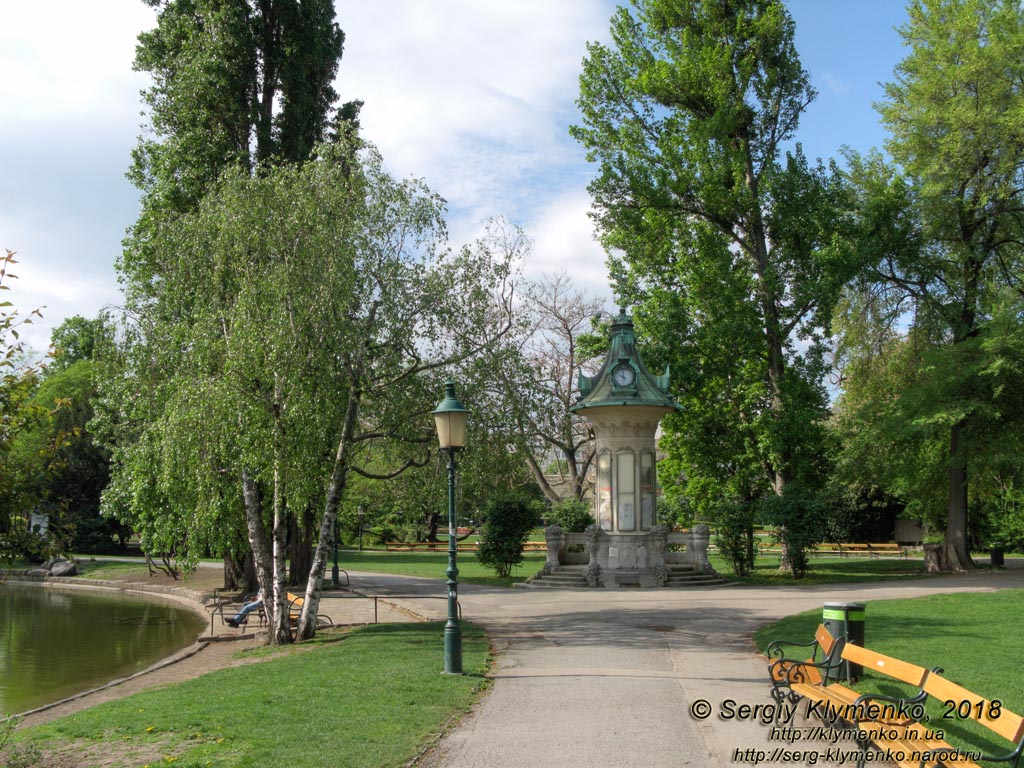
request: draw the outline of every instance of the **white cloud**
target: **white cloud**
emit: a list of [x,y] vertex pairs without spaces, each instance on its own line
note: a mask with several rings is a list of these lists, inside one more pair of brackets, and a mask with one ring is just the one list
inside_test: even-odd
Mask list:
[[14,124],[58,120],[71,129],[76,117],[106,115],[112,122],[137,113],[138,93],[146,78],[132,71],[136,36],[141,29],[151,26],[155,17],[153,11],[137,0],[97,3],[78,0],[49,0],[45,2],[21,2],[13,0],[0,5],[0,69],[4,74],[0,81],[0,128]]
[[610,301],[612,297],[605,265],[606,254],[594,236],[594,225],[587,215],[590,208],[590,198],[584,189],[567,191],[549,202],[539,219],[534,223],[533,236],[535,240],[534,257],[526,267],[526,276],[533,278],[543,273],[549,274],[562,270],[569,274],[577,288],[591,295]]
[[825,84],[829,91],[838,95],[846,95],[850,93],[850,86],[831,73],[825,71],[818,79]]
[[[337,2],[338,22],[347,36],[337,87],[342,100],[364,99],[363,134],[380,147],[391,171],[400,177],[419,176],[449,201],[451,237],[456,246],[479,234],[480,221],[499,214],[524,227],[537,246],[529,269],[544,273],[567,267],[582,286],[607,295],[602,253],[593,242],[586,217],[588,168],[566,130],[574,118],[579,71],[587,40],[606,39],[614,0],[517,0],[391,0],[379,3]],[[153,27],[156,14],[140,0],[52,0],[43,3],[0,1],[0,168],[0,246],[17,250],[25,265],[13,289],[19,308],[47,305],[45,321],[32,330],[32,345],[44,348],[50,327],[76,312],[92,316],[103,306],[119,300],[113,266],[125,230],[137,214],[137,194],[124,179],[141,120],[139,94],[147,78],[131,69],[138,32]]]

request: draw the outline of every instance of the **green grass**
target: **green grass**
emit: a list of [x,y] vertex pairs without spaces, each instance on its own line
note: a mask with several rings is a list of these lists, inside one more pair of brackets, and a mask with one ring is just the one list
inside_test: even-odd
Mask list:
[[[1000,700],[1008,710],[1024,715],[1024,632],[1020,631],[1021,607],[1024,603],[1024,588],[988,593],[939,594],[915,599],[872,601],[866,602],[865,646],[873,650],[926,668],[941,667],[946,678],[985,698]],[[944,728],[954,744],[965,738],[964,744],[983,743],[988,750],[998,753],[1006,752],[1006,742],[991,738],[988,730],[971,722],[943,717],[945,709],[940,702],[929,701],[930,726]],[[762,651],[771,640],[780,638],[808,642],[822,618],[821,609],[789,617],[764,627],[756,633],[755,640]],[[866,672],[864,678],[854,687],[863,692],[872,691],[890,695],[907,695],[910,688]]]
[[746,577],[739,577],[732,573],[731,568],[719,555],[713,553],[708,557],[713,567],[731,581],[738,583],[758,586],[807,585],[830,583],[858,583],[899,578],[922,577],[926,575],[923,559],[911,557],[906,559],[886,558],[820,556],[809,558],[810,568],[801,580],[794,580],[790,575],[778,573],[779,556],[764,556],[757,558],[753,573]]
[[[393,552],[377,550],[351,551],[339,551],[339,567],[348,570],[375,572],[431,578],[444,579],[447,565],[447,552]],[[496,577],[493,570],[480,564],[473,552],[459,552],[457,559],[460,583],[508,587],[514,583],[524,581],[541,569],[546,558],[546,553],[530,553],[524,554],[522,563],[514,569],[511,576],[505,579]]]
[[18,741],[30,739],[46,752],[102,748],[104,756],[121,754],[125,759],[115,765],[141,765],[131,751],[149,749],[149,765],[237,768],[272,765],[315,768],[327,765],[374,768],[404,765],[456,715],[468,709],[482,685],[489,654],[487,639],[479,628],[463,623],[464,676],[443,675],[443,623],[375,625],[353,631],[341,639],[325,637],[311,650],[286,649],[277,657],[255,664],[222,670],[183,683],[146,692],[94,707],[51,723],[18,732]]

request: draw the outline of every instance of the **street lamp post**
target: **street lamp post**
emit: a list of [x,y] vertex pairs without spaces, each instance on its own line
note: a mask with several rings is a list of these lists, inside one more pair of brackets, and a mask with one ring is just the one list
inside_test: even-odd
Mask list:
[[446,383],[445,397],[433,412],[440,449],[448,454],[448,521],[449,525],[447,583],[447,600],[448,614],[444,632],[445,674],[462,674],[462,641],[458,613],[457,529],[455,501],[456,473],[456,453],[464,447],[468,411],[456,397],[454,380]]

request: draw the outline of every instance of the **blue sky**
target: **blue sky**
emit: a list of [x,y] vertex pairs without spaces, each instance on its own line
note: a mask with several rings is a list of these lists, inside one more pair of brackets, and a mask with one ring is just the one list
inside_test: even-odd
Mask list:
[[[602,251],[593,241],[586,186],[594,171],[566,131],[575,118],[579,69],[587,40],[606,40],[615,1],[593,0],[336,0],[338,19],[348,38],[336,86],[343,100],[364,99],[363,135],[378,145],[394,175],[421,177],[449,202],[449,229],[453,247],[473,239],[485,217],[501,215],[523,227],[536,244],[525,271],[528,278],[565,269],[581,289],[610,299]],[[154,13],[139,0],[51,0],[45,3],[0,0],[0,247],[17,251],[22,262],[10,296],[23,313],[45,304],[44,317],[26,336],[34,347],[44,350],[52,327],[75,313],[93,316],[104,306],[121,302],[114,266],[124,232],[138,214],[137,194],[124,177],[142,122],[139,94],[147,78],[131,71],[136,34],[153,25]],[[904,53],[895,27],[906,19],[900,0],[789,0],[798,50],[820,96],[803,117],[798,137],[810,157],[831,158],[844,144],[860,151],[882,146],[885,136],[873,107]]]

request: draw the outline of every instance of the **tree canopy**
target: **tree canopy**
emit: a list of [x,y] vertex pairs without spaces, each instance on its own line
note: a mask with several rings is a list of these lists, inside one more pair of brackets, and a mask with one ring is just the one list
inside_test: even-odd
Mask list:
[[[683,0],[635,0],[630,8],[619,8],[612,19],[612,45],[590,44],[580,81],[582,124],[571,129],[600,170],[591,186],[595,220],[607,251],[617,291],[625,301],[637,304],[637,329],[651,340],[653,362],[670,362],[683,411],[669,420],[669,450],[678,449],[688,477],[718,478],[758,495],[766,485],[778,495],[819,456],[827,401],[822,384],[825,344],[838,291],[856,268],[846,237],[847,189],[836,166],[809,162],[794,141],[801,115],[816,95],[793,45],[793,23],[781,1],[755,0],[723,4]],[[702,440],[711,434],[728,435],[722,442]],[[720,485],[719,495],[738,492]]]

